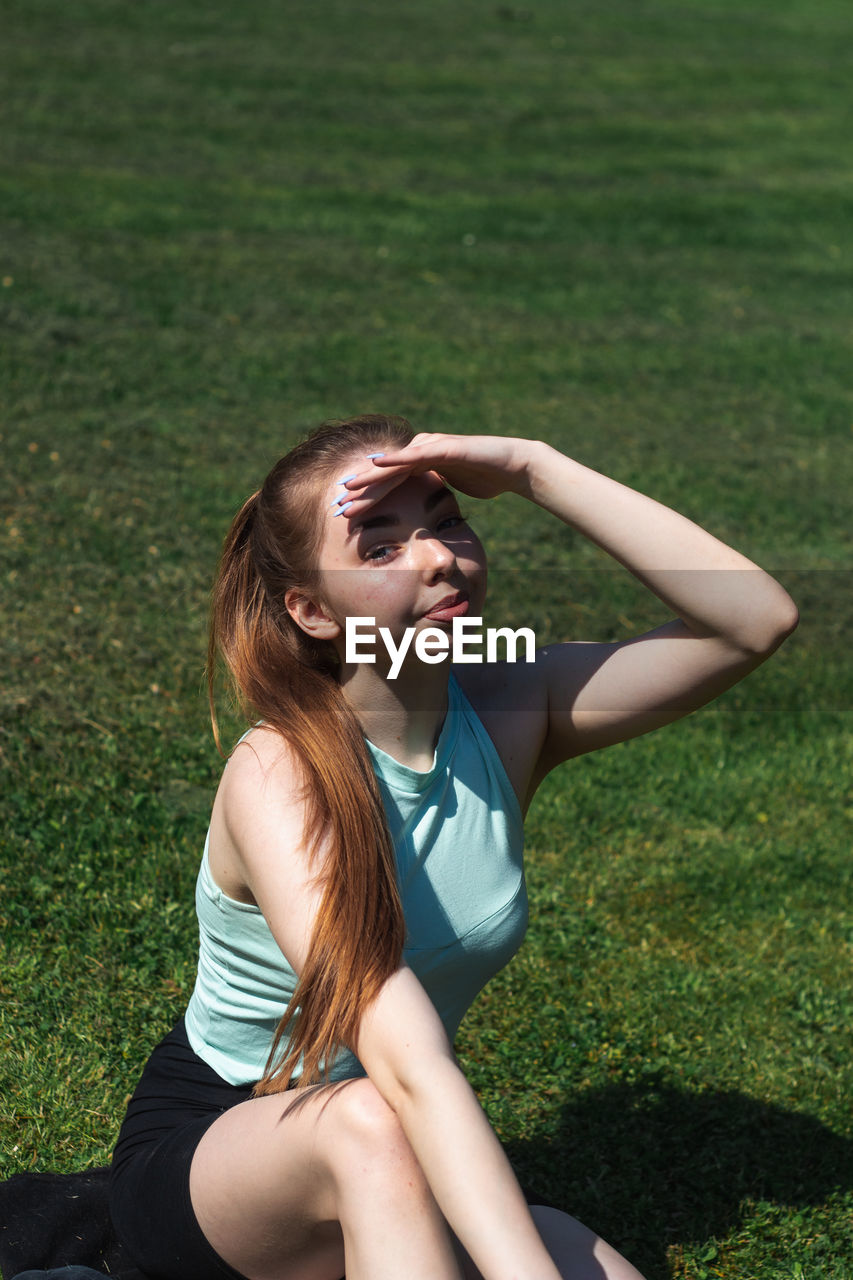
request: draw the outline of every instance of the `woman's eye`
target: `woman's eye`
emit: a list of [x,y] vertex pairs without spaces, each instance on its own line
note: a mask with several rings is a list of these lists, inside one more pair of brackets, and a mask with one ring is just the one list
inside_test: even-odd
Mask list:
[[393,547],[383,545],[372,549],[366,553],[366,559],[376,562],[380,562],[389,558],[393,553]]
[[[383,563],[388,561],[394,556],[396,548],[393,544],[383,544],[372,548],[364,554],[365,560],[374,563]],[[455,514],[444,518],[438,522],[437,531],[446,532],[467,521],[463,514]]]

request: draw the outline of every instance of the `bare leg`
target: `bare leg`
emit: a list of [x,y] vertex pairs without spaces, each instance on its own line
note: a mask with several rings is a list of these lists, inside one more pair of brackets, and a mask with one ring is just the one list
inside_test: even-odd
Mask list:
[[534,1205],[531,1210],[540,1233],[565,1280],[644,1280],[640,1273],[608,1244],[572,1217],[555,1209]]
[[[560,1211],[542,1206],[531,1206],[531,1212],[538,1229],[564,1280],[643,1280],[641,1274],[609,1245],[575,1219]],[[482,1280],[480,1273],[457,1244],[463,1263],[464,1280]]]
[[311,1091],[299,1098],[292,1093],[255,1099],[234,1107],[218,1119],[205,1134],[192,1161],[190,1187],[193,1205],[204,1234],[222,1258],[251,1280],[339,1280],[346,1270],[347,1280],[427,1280],[462,1280],[448,1229],[396,1117],[369,1081],[358,1080]]

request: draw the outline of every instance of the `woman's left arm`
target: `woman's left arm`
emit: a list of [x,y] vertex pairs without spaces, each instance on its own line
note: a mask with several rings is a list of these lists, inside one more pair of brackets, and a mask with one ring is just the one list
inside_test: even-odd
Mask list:
[[532,441],[525,475],[525,495],[608,552],[677,614],[677,618],[641,636],[611,644],[569,642],[544,647],[536,659],[547,689],[549,725],[539,771],[540,776],[568,757],[641,734],[677,719],[713,699],[765,660],[797,625],[798,615],[794,602],[781,585],[758,566],[676,511],[567,457],[546,444]]
[[782,586],[758,566],[676,511],[566,456],[545,443],[516,438],[428,434],[417,436],[408,447],[377,459],[349,488],[362,491],[369,504],[413,472],[434,469],[455,487],[478,498],[514,491],[559,518],[620,562],[678,616],[674,620],[642,635],[618,643],[563,642],[538,649],[534,676],[548,710],[548,726],[536,774],[538,780],[563,760],[646,732],[677,719],[713,699],[765,660],[797,625],[797,607]]

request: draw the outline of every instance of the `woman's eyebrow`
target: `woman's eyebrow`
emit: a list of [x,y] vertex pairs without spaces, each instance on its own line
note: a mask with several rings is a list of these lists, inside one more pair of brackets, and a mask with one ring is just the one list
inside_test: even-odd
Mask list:
[[[393,527],[400,524],[400,518],[398,514],[393,512],[388,512],[375,516],[367,516],[364,520],[356,522],[352,527],[350,536],[354,536],[356,533],[376,528]],[[443,485],[427,494],[423,504],[424,512],[428,513],[446,497],[455,497],[454,492]]]

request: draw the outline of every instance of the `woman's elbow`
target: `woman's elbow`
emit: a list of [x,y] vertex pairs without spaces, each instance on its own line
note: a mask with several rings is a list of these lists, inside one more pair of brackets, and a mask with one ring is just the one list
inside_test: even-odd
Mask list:
[[799,622],[799,611],[794,601],[778,583],[773,583],[777,589],[772,598],[768,600],[760,607],[756,607],[750,626],[747,646],[750,652],[761,657],[769,657],[796,628]]

